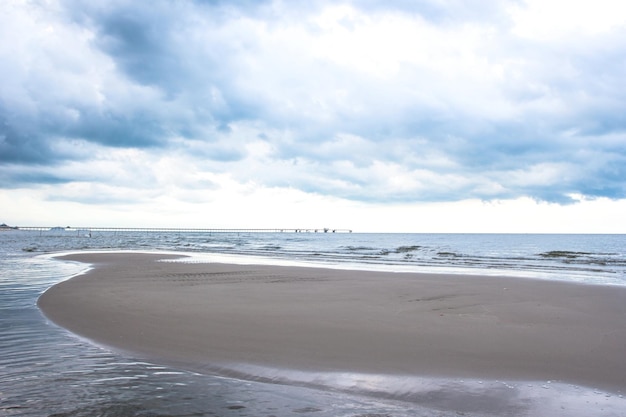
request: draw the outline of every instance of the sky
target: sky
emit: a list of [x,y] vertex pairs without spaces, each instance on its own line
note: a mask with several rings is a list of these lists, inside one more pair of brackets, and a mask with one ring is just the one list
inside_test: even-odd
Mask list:
[[202,228],[343,228],[361,232],[626,233],[626,3],[621,0],[435,0],[395,1],[367,0],[298,2],[266,0],[94,0],[3,0],[0,4],[0,223],[21,226],[197,227]]

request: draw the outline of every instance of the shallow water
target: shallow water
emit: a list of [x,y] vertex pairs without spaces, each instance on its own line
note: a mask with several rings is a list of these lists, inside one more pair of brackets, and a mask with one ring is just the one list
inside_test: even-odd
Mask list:
[[145,362],[92,345],[47,322],[35,305],[36,299],[49,285],[84,270],[84,266],[54,261],[46,257],[15,257],[0,261],[3,273],[1,280],[0,303],[2,314],[0,320],[0,415],[31,416],[125,416],[249,415],[264,416],[300,415],[314,412],[319,416],[354,415],[383,411],[405,416],[403,408],[391,403],[383,405],[376,400],[299,387],[282,386],[214,376],[206,376]]
[[[626,401],[620,392],[612,393],[550,381],[477,381],[332,373],[313,373],[239,366],[239,378],[200,374],[145,362],[128,355],[112,352],[80,339],[48,322],[36,307],[36,299],[49,286],[85,270],[85,265],[53,260],[42,252],[82,249],[134,249],[191,250],[199,255],[207,252],[200,249],[207,241],[206,237],[180,237],[130,236],[126,242],[123,236],[90,239],[28,235],[10,232],[1,234],[0,273],[0,415],[19,416],[318,416],[488,416],[577,415],[626,416]],[[278,242],[281,255],[269,256],[276,261],[314,262],[317,253],[323,253],[323,262],[330,265],[372,267],[369,263],[358,263],[352,254],[380,249],[361,249],[369,238],[369,247],[403,247],[414,241],[406,237],[394,240],[387,236],[372,243],[370,238],[355,236],[347,255],[342,253],[350,234],[333,240],[334,236],[292,236]],[[259,255],[272,240],[271,236],[225,236],[211,243],[215,246],[232,244],[236,250],[219,249],[213,252],[222,256]],[[384,268],[406,267],[406,263],[384,261],[373,265]],[[615,247],[605,249],[591,248],[597,253],[613,253],[614,259],[622,256]],[[621,279],[619,268],[606,274],[617,285]],[[446,245],[457,248],[463,245],[450,240]],[[483,247],[480,257],[489,251]],[[334,251],[340,254],[329,260]]]

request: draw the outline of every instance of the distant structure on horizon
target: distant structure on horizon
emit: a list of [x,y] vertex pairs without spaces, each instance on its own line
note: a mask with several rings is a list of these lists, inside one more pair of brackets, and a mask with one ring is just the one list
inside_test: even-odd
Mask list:
[[229,228],[144,228],[140,227],[136,228],[132,227],[72,227],[68,226],[64,227],[60,226],[49,227],[43,226],[27,226],[11,227],[4,224],[0,227],[4,230],[14,230],[48,232],[53,232],[65,234],[70,233],[77,233],[80,235],[91,235],[91,232],[111,232],[115,233],[132,232],[144,232],[148,233],[152,232],[171,233],[352,233],[352,229],[310,228],[301,228],[291,229],[287,228],[265,229],[255,229],[247,228],[243,229]]

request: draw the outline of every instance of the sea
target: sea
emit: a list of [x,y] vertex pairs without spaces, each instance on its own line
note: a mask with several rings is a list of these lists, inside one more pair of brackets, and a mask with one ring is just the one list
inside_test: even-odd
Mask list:
[[586,285],[626,286],[626,235],[482,234],[408,234],[326,233],[322,231],[280,232],[99,231],[84,229],[55,228],[48,230],[0,230],[0,416],[110,417],[127,416],[250,416],[271,417],[294,416],[328,417],[457,416],[626,416],[626,394],[573,385],[565,381],[495,381],[334,373],[308,373],[295,370],[257,370],[252,367],[246,377],[201,374],[146,361],[129,353],[115,352],[87,341],[49,322],[36,306],[37,299],[48,287],[86,271],[87,265],[54,259],[56,254],[83,251],[132,251],[188,254],[191,261],[299,265],[404,272],[423,272],[449,274],[508,276],[574,282]]

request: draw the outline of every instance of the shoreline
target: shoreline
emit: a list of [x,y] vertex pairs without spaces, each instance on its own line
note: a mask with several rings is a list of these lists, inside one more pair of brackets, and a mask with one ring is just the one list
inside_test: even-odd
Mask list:
[[521,278],[329,269],[307,267],[167,262],[154,261],[186,257],[182,255],[112,252],[63,255],[59,259],[90,263],[92,270],[51,287],[37,301],[46,318],[80,336],[121,351],[190,369],[214,369],[234,363],[311,372],[349,372],[386,375],[512,380],[558,381],[620,392],[626,391],[626,361],[622,358],[626,347],[626,288],[586,285]]

